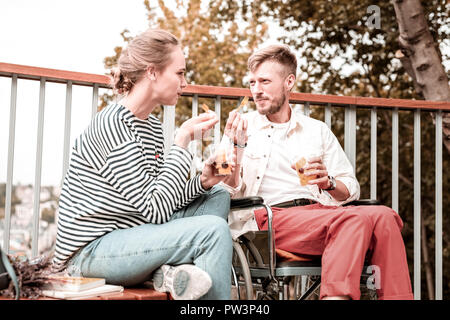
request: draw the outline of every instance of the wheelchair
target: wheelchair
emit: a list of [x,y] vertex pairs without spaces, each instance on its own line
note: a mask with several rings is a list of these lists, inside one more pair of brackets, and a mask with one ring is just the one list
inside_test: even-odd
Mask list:
[[[301,256],[280,250],[275,247],[272,225],[273,214],[270,206],[266,205],[262,197],[245,197],[231,200],[230,206],[231,210],[239,210],[265,208],[268,215],[268,231],[253,231],[242,235],[233,242],[232,284],[236,287],[238,299],[257,300],[283,300],[288,299],[303,300],[312,299],[317,292],[321,282],[321,256]],[[344,205],[380,205],[378,200],[362,199],[350,202]],[[366,259],[361,278],[361,284],[368,283],[371,272]],[[368,293],[370,299],[376,299],[375,289]],[[241,291],[245,291],[244,296]]]

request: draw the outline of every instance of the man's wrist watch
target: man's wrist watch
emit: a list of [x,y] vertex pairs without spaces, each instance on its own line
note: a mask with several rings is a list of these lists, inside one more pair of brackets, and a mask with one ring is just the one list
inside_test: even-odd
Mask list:
[[326,191],[331,191],[336,189],[336,181],[334,177],[332,176],[328,176],[329,184],[331,185],[326,189],[322,189]]

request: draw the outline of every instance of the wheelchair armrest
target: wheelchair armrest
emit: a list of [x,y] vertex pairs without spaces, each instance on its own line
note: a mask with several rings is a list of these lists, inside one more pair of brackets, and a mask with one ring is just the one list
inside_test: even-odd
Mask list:
[[263,198],[255,196],[251,196],[253,197],[247,197],[241,198],[231,199],[230,206],[231,209],[242,208],[249,208],[255,206],[262,205],[264,202]]
[[360,200],[355,200],[345,204],[342,206],[356,205],[354,206],[369,205],[381,205],[380,201],[379,201],[375,199],[358,199]]

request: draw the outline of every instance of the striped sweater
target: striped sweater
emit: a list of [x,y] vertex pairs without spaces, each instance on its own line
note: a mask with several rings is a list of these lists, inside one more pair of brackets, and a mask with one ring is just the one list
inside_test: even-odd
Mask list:
[[78,250],[94,240],[113,230],[128,228],[147,223],[160,224],[167,222],[175,211],[184,207],[205,191],[202,187],[199,174],[188,181],[189,171],[193,156],[186,149],[173,145],[167,155],[163,156],[164,144],[162,127],[160,121],[152,115],[146,120],[141,120],[134,116],[125,106],[112,104],[97,114],[86,130],[76,139],[72,152],[68,170],[65,176],[59,202],[58,227],[53,265],[55,271],[63,270],[69,260]]

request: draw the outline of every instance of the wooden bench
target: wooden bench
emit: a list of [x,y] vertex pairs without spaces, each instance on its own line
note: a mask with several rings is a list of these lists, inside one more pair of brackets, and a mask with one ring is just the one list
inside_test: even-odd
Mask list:
[[[162,293],[150,288],[142,287],[129,287],[124,289],[124,291],[120,293],[116,293],[106,294],[101,295],[87,299],[82,300],[172,300],[170,294],[166,293]],[[53,298],[47,297],[42,297],[37,300],[59,300]],[[10,298],[0,296],[0,300],[10,300]],[[20,299],[23,300],[28,300],[26,299]]]
[[134,288],[125,288],[123,292],[119,293],[106,294],[93,298],[85,299],[88,300],[167,300],[172,299],[168,293],[162,293],[157,291],[153,289],[138,287]]

